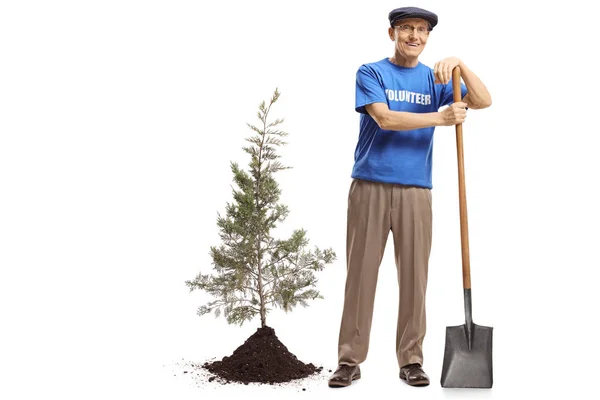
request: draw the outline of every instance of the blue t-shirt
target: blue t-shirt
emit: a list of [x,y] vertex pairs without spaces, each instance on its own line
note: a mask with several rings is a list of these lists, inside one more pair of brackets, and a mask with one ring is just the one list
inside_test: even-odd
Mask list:
[[[419,62],[415,68],[399,67],[386,58],[380,61],[362,65],[358,70],[356,78],[356,89],[355,110],[360,113],[360,128],[358,141],[355,151],[352,178],[432,188],[432,156],[434,127],[401,131],[383,130],[367,112],[364,105],[378,102],[387,103],[389,110],[417,113],[437,112],[441,107],[453,103],[452,80],[446,85],[434,84],[435,78],[432,69]],[[461,82],[461,90],[463,99],[467,92],[466,86]]]

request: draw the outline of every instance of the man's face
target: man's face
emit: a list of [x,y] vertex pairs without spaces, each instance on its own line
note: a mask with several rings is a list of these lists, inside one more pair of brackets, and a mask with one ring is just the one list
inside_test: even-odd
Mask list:
[[397,52],[406,58],[414,58],[419,56],[426,45],[429,33],[429,26],[428,22],[422,19],[406,19],[395,22],[394,27],[389,27],[389,34],[391,39],[395,41]]

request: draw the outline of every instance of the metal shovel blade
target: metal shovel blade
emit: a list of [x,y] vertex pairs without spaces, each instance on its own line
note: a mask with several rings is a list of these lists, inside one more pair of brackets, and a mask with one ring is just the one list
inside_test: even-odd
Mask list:
[[493,328],[477,325],[471,322],[469,327],[468,324],[446,328],[446,335],[445,350],[441,380],[441,386],[445,388],[491,388],[493,384],[492,339]]

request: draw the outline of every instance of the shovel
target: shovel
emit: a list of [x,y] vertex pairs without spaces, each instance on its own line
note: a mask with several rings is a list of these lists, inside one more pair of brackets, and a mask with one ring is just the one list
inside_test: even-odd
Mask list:
[[[465,325],[446,327],[446,334],[445,349],[441,379],[441,386],[445,388],[491,388],[493,384],[492,339],[493,328],[474,324],[472,318],[470,267],[468,237],[468,226],[464,171],[462,124],[456,124],[456,135],[459,177],[459,198],[462,256],[462,264],[465,318]],[[452,75],[454,102],[461,102],[460,69],[455,67]]]

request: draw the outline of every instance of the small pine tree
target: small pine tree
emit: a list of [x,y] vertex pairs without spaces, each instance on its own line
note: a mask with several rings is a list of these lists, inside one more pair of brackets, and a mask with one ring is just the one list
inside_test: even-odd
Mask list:
[[251,145],[242,149],[251,156],[248,174],[232,161],[233,180],[238,187],[233,189],[233,202],[225,204],[226,217],[217,214],[217,223],[223,243],[219,247],[211,246],[210,251],[216,275],[198,274],[195,279],[185,283],[191,290],[202,289],[217,299],[198,308],[198,316],[213,312],[217,317],[223,313],[228,323],[236,323],[240,325],[260,314],[261,328],[266,326],[266,316],[272,307],[278,307],[288,312],[299,304],[306,307],[307,301],[323,297],[314,288],[317,281],[314,273],[323,270],[326,264],[332,263],[337,257],[331,248],[322,251],[316,246],[313,251],[307,251],[308,240],[304,229],[295,230],[287,240],[274,239],[270,232],[289,215],[288,207],[278,203],[281,192],[273,173],[289,168],[279,163],[275,148],[286,144],[281,138],[289,135],[277,128],[284,120],[268,121],[269,111],[280,95],[277,88],[267,106],[264,101],[259,105],[258,118],[261,123],[258,127],[246,124],[256,134],[246,139]]

